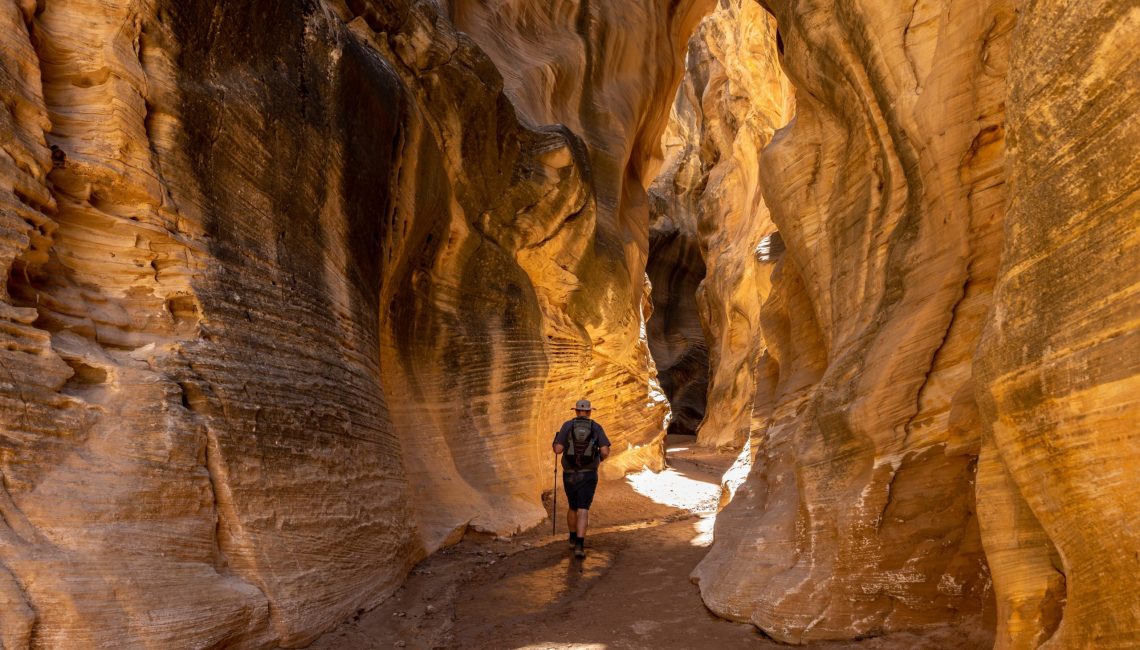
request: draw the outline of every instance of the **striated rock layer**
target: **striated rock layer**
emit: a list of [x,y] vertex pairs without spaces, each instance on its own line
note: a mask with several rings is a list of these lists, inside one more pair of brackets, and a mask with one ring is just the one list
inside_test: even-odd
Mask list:
[[760,162],[762,193],[788,252],[775,269],[759,319],[770,362],[755,403],[757,454],[751,473],[717,521],[716,543],[694,574],[707,604],[720,615],[751,622],[782,642],[848,638],[953,623],[978,632],[969,644],[987,644],[985,630],[996,624],[997,648],[1128,647],[1137,644],[1135,552],[1138,354],[1137,250],[1137,135],[1139,13],[1108,2],[1078,9],[1056,2],[773,2],[783,66],[796,88],[796,117],[763,152]]
[[[508,172],[470,171],[486,165],[465,150],[452,157],[451,176],[475,175],[472,188],[495,212],[473,204],[458,212],[481,238],[472,239],[467,253],[485,265],[471,270],[442,255],[421,288],[408,294],[394,320],[406,329],[385,369],[400,396],[393,411],[399,428],[413,433],[405,438],[407,466],[430,544],[471,523],[480,529],[511,532],[535,524],[546,516],[537,495],[550,488],[550,440],[578,397],[591,399],[614,444],[615,454],[604,469],[612,476],[631,468],[662,467],[664,423],[669,408],[658,387],[642,327],[649,310],[644,270],[648,246],[645,189],[655,171],[666,98],[672,95],[681,76],[680,51],[708,0],[648,6],[633,19],[611,3],[449,2],[449,19],[486,53],[503,78],[496,78],[519,120],[542,139],[540,153],[522,178],[533,191],[521,202],[500,204],[501,183],[520,181]],[[476,137],[495,142],[494,127],[455,124]],[[441,464],[440,449],[451,449]],[[459,92],[451,103],[464,104]]]
[[[792,91],[777,61],[774,19],[758,5],[740,0],[721,0],[716,11],[706,17],[689,43],[686,75],[673,106],[670,124],[662,141],[667,164],[650,189],[656,200],[651,233],[656,238],[648,269],[661,305],[649,322],[650,338],[666,389],[675,413],[691,432],[699,421],[699,443],[715,446],[743,446],[753,428],[753,401],[762,367],[768,363],[760,330],[760,307],[770,291],[769,275],[782,250],[759,187],[759,152],[792,114]],[[699,398],[690,393],[703,389]]]
[[[661,166],[660,139],[668,119],[668,104],[682,75],[684,46],[698,21],[711,7],[714,0],[695,0],[637,5],[583,0],[478,2],[463,0],[449,3],[452,20],[487,52],[502,74],[504,89],[525,124],[557,124],[579,136],[588,171],[590,198],[561,230],[552,230],[540,242],[519,250],[515,258],[531,279],[541,311],[549,367],[536,424],[541,432],[553,431],[568,415],[568,396],[588,396],[621,455],[606,463],[605,471],[611,478],[631,468],[662,467],[664,423],[670,409],[657,383],[644,326],[652,309],[645,272],[649,249],[647,188]],[[548,440],[541,436],[540,458],[545,463]],[[548,481],[544,465],[540,465],[540,484]]]
[[[704,5],[699,2],[647,7],[640,24],[616,29],[621,13],[583,2],[560,68],[535,67],[586,95],[575,108],[559,93],[524,96],[516,79],[504,84],[495,64],[435,4],[402,0],[281,3],[61,0],[36,3],[0,2],[0,255],[6,280],[0,303],[0,474],[0,639],[5,648],[72,646],[296,646],[389,593],[415,561],[469,526],[506,534],[542,520],[541,491],[549,487],[549,435],[579,395],[594,399],[616,445],[611,471],[662,463],[663,405],[641,333],[647,230],[645,198],[667,105],[681,71],[680,50]],[[559,31],[568,8],[519,6],[529,21],[540,15]],[[626,61],[587,52],[637,52]],[[465,25],[477,10],[453,6]]]
[[7,158],[5,349],[0,467],[4,477],[1,559],[11,607],[4,607],[5,647],[303,645],[325,626],[388,594],[419,555],[398,438],[392,427],[381,379],[379,309],[382,286],[408,266],[381,259],[395,242],[389,212],[394,196],[381,181],[414,152],[400,147],[401,108],[414,102],[399,78],[327,11],[198,3],[119,4],[60,2],[20,11],[6,4],[6,68],[5,127],[23,136]]
[[[777,639],[790,642],[854,637],[981,617],[993,597],[975,516],[974,475],[980,428],[956,426],[973,407],[970,362],[995,276],[1002,201],[1002,78],[1014,12],[1001,2],[949,7],[934,4],[830,3],[774,2],[783,67],[796,88],[796,115],[763,152],[759,170],[764,197],[787,250],[772,278],[773,287],[760,317],[769,358],[769,398],[758,400],[759,441],[752,473],[718,521],[715,545],[695,573],[707,604],[723,616],[751,621]],[[979,73],[982,59],[993,73]]]
[[1008,130],[1013,152],[1007,163],[1010,196],[998,283],[974,365],[980,379],[974,386],[986,428],[977,481],[983,540],[993,573],[1000,617],[998,648],[1133,648],[1140,645],[1140,427],[1140,169],[1135,153],[1140,147],[1140,55],[1140,8],[1128,3],[1092,2],[1078,7],[1055,1],[1027,1],[1020,9],[1009,73]]

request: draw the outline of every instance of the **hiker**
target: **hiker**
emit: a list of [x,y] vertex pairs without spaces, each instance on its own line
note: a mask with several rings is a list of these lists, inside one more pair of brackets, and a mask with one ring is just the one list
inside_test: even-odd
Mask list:
[[567,522],[569,529],[569,544],[574,550],[574,555],[579,558],[585,557],[584,538],[588,524],[589,512],[598,482],[598,466],[610,454],[611,444],[601,425],[591,419],[592,408],[589,400],[578,400],[575,405],[576,418],[564,422],[554,439],[553,450],[556,455],[565,452],[562,457],[564,491],[568,501]]

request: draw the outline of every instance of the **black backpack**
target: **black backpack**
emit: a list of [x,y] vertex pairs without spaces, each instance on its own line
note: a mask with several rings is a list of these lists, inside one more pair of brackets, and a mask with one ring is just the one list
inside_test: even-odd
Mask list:
[[572,422],[571,429],[568,436],[566,451],[566,458],[571,459],[571,465],[580,468],[591,466],[597,458],[598,452],[597,438],[595,434],[592,420],[587,418],[575,418]]

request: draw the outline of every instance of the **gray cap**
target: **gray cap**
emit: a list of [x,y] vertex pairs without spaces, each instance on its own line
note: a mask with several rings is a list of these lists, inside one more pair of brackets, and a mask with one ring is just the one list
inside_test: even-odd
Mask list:
[[591,403],[587,400],[580,400],[576,402],[574,410],[581,411],[592,411]]

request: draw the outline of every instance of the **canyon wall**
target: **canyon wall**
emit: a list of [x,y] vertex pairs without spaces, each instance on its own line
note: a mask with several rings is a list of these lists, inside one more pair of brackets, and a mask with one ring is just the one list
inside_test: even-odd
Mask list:
[[[384,287],[410,266],[383,258],[398,242],[388,178],[415,150],[404,149],[401,112],[414,110],[414,99],[399,78],[325,9],[201,3],[6,2],[3,9],[5,132],[21,136],[5,150],[5,301],[3,483],[4,648],[304,644],[326,625],[387,595],[423,550],[416,541],[407,482],[381,379],[379,305]],[[439,188],[411,188],[425,197]]]
[[[646,466],[662,468],[664,423],[669,407],[657,385],[643,329],[648,300],[644,269],[648,249],[645,188],[656,169],[660,136],[665,125],[664,98],[672,95],[680,78],[683,44],[705,8],[702,1],[646,6],[635,21],[610,4],[506,2],[496,4],[451,2],[432,18],[455,32],[457,41],[484,54],[478,76],[506,108],[489,113],[469,86],[424,80],[422,69],[414,81],[431,91],[422,102],[441,115],[442,141],[472,140],[449,155],[443,173],[464,183],[454,196],[407,204],[409,221],[445,211],[452,221],[426,250],[408,282],[386,298],[392,310],[381,363],[417,509],[421,535],[430,551],[468,527],[498,533],[518,532],[546,517],[538,495],[550,488],[550,441],[577,398],[589,398],[615,446],[604,472],[611,477]],[[479,153],[501,139],[506,119],[532,153],[510,166]],[[468,120],[468,111],[478,111],[481,122]]]
[[[680,52],[703,6],[698,2],[646,7],[637,29],[614,27],[622,14],[584,1],[556,78],[585,95],[566,113],[562,95],[526,99],[469,37],[453,28],[446,8],[425,1],[257,3],[71,0],[0,3],[0,189],[0,255],[4,272],[0,397],[0,637],[4,648],[75,646],[296,646],[390,593],[413,563],[467,528],[508,534],[543,520],[553,431],[579,396],[594,399],[617,451],[610,470],[661,464],[665,402],[656,389],[641,327],[647,298],[643,270],[648,244],[644,200],[669,102],[681,73]],[[569,6],[522,9],[560,20]]]
[[718,520],[715,545],[695,573],[707,603],[719,614],[753,623],[778,640],[793,642],[872,635],[931,624],[980,619],[993,596],[975,515],[974,472],[981,431],[967,421],[974,406],[970,364],[995,279],[1005,187],[1002,178],[1004,74],[1014,13],[1006,3],[912,4],[773,2],[783,66],[796,89],[796,116],[765,148],[759,166],[764,197],[787,250],[772,278],[773,286],[760,318],[772,373],[752,472]]
[[996,625],[996,648],[1128,647],[1137,643],[1136,578],[1137,360],[1137,178],[1137,57],[1140,11],[1105,2],[1078,9],[1059,2],[772,2],[782,66],[796,88],[796,116],[763,151],[759,164],[762,193],[787,250],[771,276],[772,288],[759,314],[768,360],[754,404],[756,459],[748,478],[718,519],[714,546],[694,574],[707,604],[720,615],[753,623],[782,642],[850,638],[937,625],[956,625],[978,646]]
[[1140,419],[1140,175],[1136,152],[1140,147],[1140,54],[1140,6],[1099,0],[1079,6],[1048,0],[1026,2],[1020,9],[1009,73],[1008,130],[1012,152],[1007,161],[1010,200],[1005,218],[1004,243],[993,304],[975,360],[976,391],[985,429],[978,473],[978,498],[984,544],[993,573],[999,613],[998,648],[1134,648],[1140,644]]
[[[697,22],[711,7],[714,0],[689,0],[673,3],[618,3],[583,0],[481,2],[457,0],[448,3],[453,22],[484,49],[502,73],[504,90],[526,125],[557,124],[580,137],[587,163],[592,198],[573,224],[518,252],[516,258],[532,280],[544,316],[543,329],[550,365],[538,420],[541,431],[553,431],[568,414],[572,396],[588,397],[620,454],[602,468],[609,478],[643,466],[662,468],[664,423],[670,408],[657,383],[644,325],[652,310],[645,270],[649,249],[647,188],[661,165],[660,139],[668,120],[668,105],[682,76],[685,45]],[[545,462],[547,439],[539,452]]]
[[666,164],[651,188],[654,208],[651,222],[652,252],[648,268],[658,306],[649,322],[650,341],[676,418],[689,433],[699,429],[698,442],[705,445],[741,448],[757,426],[752,422],[757,381],[767,363],[760,325],[760,309],[770,290],[769,276],[782,248],[759,188],[759,152],[793,113],[793,92],[777,61],[775,20],[756,3],[739,0],[721,0],[716,10],[704,19],[689,44],[686,75],[672,107],[670,124],[662,140]]
[[747,0],[688,0],[666,3],[356,0],[293,3],[150,0],[0,0],[0,563],[0,644],[4,647],[294,647],[391,593],[413,563],[468,529],[507,534],[539,523],[550,471],[549,439],[577,397],[591,398],[616,447],[608,474],[661,463],[666,407],[648,351],[652,334],[677,403],[676,430],[696,430],[703,445],[750,447],[753,469],[718,520],[715,545],[694,574],[711,609],[788,642],[849,638],[951,623],[1002,648],[1134,647],[1140,640],[1136,606],[1140,452],[1137,170],[1140,10],[1106,0],[1070,7],[1058,0],[766,1],[776,22]]

